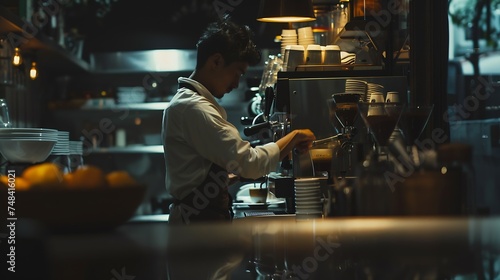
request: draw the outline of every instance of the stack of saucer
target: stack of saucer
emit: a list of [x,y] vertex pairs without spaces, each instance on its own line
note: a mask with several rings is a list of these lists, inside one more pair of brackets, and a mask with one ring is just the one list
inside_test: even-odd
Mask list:
[[351,53],[343,51],[341,51],[341,64],[351,65],[356,63],[356,55],[355,53]]
[[351,79],[347,79],[346,81],[345,88],[345,92],[348,93],[358,93],[362,95],[360,102],[361,101],[365,101],[366,96],[367,92],[367,82],[362,80]]
[[144,103],[147,97],[147,95],[146,91],[144,87],[118,87],[116,92],[117,98],[118,103],[123,104],[125,104]]
[[73,172],[75,170],[84,164],[83,159],[83,142],[81,141],[69,141],[69,152],[70,164],[70,168]]
[[295,181],[295,197],[296,215],[296,219],[309,219],[322,218],[323,212],[323,204],[320,183],[320,178],[296,178]]
[[69,131],[57,131],[57,141],[51,153],[46,161],[54,163],[60,166],[61,170],[65,173],[71,172],[69,158]]
[[72,155],[83,155],[83,142],[81,141],[69,141],[69,154]]
[[385,93],[384,86],[383,86],[379,84],[372,83],[368,83],[367,88],[367,93],[365,101],[368,102],[385,102]]
[[308,48],[306,47],[311,44],[315,44],[315,41],[312,29],[311,27],[302,27],[297,30],[298,34],[298,44],[304,46],[304,48]]
[[297,39],[297,33],[295,29],[284,29],[282,30],[281,39],[281,53],[283,58],[285,54],[285,50],[286,46],[293,45],[297,45],[298,40]]
[[51,153],[51,155],[69,155],[69,132],[67,131],[58,131],[57,134],[57,142],[53,149]]

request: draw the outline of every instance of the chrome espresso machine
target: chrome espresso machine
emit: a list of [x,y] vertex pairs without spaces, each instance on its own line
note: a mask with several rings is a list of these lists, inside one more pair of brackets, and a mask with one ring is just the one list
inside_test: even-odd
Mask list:
[[[358,112],[351,116],[352,120],[351,124],[340,123],[338,118],[332,116],[329,103],[333,94],[341,94],[354,90],[350,85],[354,82],[369,85],[376,85],[384,91],[398,94],[399,102],[406,103],[408,99],[407,92],[408,88],[407,77],[385,75],[383,71],[353,70],[355,71],[307,71],[279,72],[275,89],[273,105],[270,114],[271,123],[276,127],[287,127],[285,132],[306,128],[312,130],[317,138],[310,152],[323,151],[328,151],[329,155],[319,152],[325,158],[313,159],[313,153],[304,154],[292,153],[289,158],[285,159],[276,173],[269,174],[269,180],[274,186],[276,196],[287,198],[287,212],[294,213],[294,182],[295,178],[316,177],[322,177],[322,188],[327,198],[325,209],[328,216],[344,216],[353,214],[353,209],[351,198],[343,196],[346,191],[342,191],[342,198],[335,194],[332,188],[338,178],[348,179],[342,182],[354,181],[356,174],[356,169],[373,149],[373,142]],[[361,102],[370,102],[369,92],[368,97],[363,95]],[[279,116],[279,121],[273,120],[273,116]]]

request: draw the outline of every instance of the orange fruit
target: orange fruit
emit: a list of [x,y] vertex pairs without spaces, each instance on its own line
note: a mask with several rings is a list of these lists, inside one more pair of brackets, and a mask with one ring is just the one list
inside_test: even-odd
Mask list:
[[8,182],[8,177],[5,175],[0,175],[0,184],[1,184],[6,187],[9,187]]
[[58,165],[54,163],[47,162],[29,166],[25,169],[22,174],[22,178],[29,182],[33,186],[37,186],[47,188],[58,187],[62,186],[63,177],[63,173],[61,169]]
[[[31,188],[31,184],[25,179],[21,177],[16,177],[15,180],[15,182],[12,178],[10,183],[13,183],[14,189],[20,191],[27,190]],[[5,187],[10,188],[9,183],[9,177],[5,175],[0,175],[0,183],[5,186]]]
[[106,179],[109,186],[111,187],[130,186],[134,186],[138,185],[138,183],[128,172],[121,170],[117,170],[119,171],[114,171],[110,172],[106,175]]
[[95,188],[102,187],[107,185],[105,174],[99,167],[91,165],[83,165],[74,171],[65,175],[64,178],[64,183],[66,187],[73,188]]
[[73,173],[65,173],[63,176],[63,185],[66,187],[70,187],[75,185],[74,181],[74,177]]

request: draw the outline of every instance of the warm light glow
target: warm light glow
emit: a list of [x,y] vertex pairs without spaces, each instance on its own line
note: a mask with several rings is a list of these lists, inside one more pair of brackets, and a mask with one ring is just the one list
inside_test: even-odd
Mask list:
[[441,169],[441,174],[443,174],[443,175],[447,173],[448,170],[447,169],[444,165]]
[[14,55],[12,59],[12,61],[13,65],[18,66],[22,63],[22,58],[20,53],[20,49],[19,48],[15,48],[14,51]]
[[287,17],[271,17],[259,18],[256,20],[263,22],[287,23],[290,22],[306,22],[315,20],[315,18],[307,17],[298,17],[291,16]]
[[31,67],[30,72],[29,74],[31,79],[34,80],[36,79],[38,75],[38,71],[36,67],[36,62],[32,62],[32,66]]
[[135,125],[141,125],[142,121],[140,117],[136,117],[134,121]]

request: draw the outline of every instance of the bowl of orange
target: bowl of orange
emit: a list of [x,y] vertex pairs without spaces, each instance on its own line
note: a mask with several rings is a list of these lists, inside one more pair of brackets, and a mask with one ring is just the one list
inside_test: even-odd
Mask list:
[[135,213],[142,201],[146,190],[145,186],[140,184],[126,172],[121,170],[105,173],[96,166],[84,165],[70,173],[63,174],[57,165],[53,163],[44,163],[30,166],[14,179],[2,174],[0,178],[0,190],[8,192],[14,190],[15,196],[16,217],[30,219],[41,223],[51,230],[57,231],[76,232],[113,229],[129,220]]

